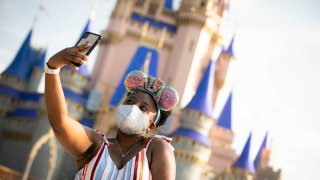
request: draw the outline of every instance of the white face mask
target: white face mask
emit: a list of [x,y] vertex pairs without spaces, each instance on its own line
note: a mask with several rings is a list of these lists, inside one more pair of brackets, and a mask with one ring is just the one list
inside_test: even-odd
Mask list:
[[149,124],[149,120],[148,116],[144,115],[137,105],[119,105],[117,109],[117,125],[120,130],[124,133],[128,134],[129,135],[139,134],[146,130],[147,129]]

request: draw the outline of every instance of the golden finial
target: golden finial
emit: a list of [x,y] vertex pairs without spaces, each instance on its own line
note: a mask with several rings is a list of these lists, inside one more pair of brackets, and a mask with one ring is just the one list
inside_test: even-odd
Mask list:
[[162,48],[166,37],[167,31],[167,29],[166,28],[162,28],[160,37],[157,48],[160,49]]
[[145,41],[148,31],[149,27],[149,23],[147,22],[146,22],[143,24],[142,31],[140,38],[140,41],[141,43]]
[[149,73],[149,65],[151,60],[151,56],[152,56],[151,52],[149,51],[146,56],[146,58],[143,66],[142,69],[143,72],[148,75]]

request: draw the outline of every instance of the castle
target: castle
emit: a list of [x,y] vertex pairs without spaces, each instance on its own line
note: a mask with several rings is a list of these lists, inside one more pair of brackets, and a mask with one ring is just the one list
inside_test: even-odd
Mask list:
[[[222,33],[223,26],[226,20],[229,2],[225,0],[182,0],[178,10],[174,10],[172,0],[118,0],[110,18],[110,22],[106,30],[101,33],[102,37],[97,58],[92,74],[89,74],[86,66],[81,66],[80,71],[74,71],[68,68],[63,68],[60,73],[63,88],[67,103],[70,116],[88,127],[98,128],[108,135],[114,133],[115,125],[114,115],[116,106],[120,104],[125,94],[125,89],[122,82],[127,73],[133,70],[141,69],[151,75],[159,77],[177,90],[181,98],[181,102],[169,119],[167,125],[158,131],[173,137],[177,167],[177,179],[280,179],[280,171],[274,171],[268,164],[270,153],[266,136],[254,161],[249,158],[251,135],[250,134],[241,154],[237,155],[231,146],[234,136],[231,126],[232,120],[232,93],[231,93],[219,118],[215,120],[213,112],[219,91],[224,84],[229,64],[234,58],[233,47],[234,37],[230,43],[224,44]],[[0,110],[0,176],[31,177],[42,179],[47,178],[51,179],[73,178],[75,173],[75,160],[65,153],[55,139],[46,116],[43,94],[36,93],[43,73],[43,66],[45,62],[45,50],[35,49],[31,46],[32,31],[31,29],[16,56],[9,67],[0,76],[0,97],[1,101]],[[91,20],[89,20],[84,28],[83,32],[89,31]]]

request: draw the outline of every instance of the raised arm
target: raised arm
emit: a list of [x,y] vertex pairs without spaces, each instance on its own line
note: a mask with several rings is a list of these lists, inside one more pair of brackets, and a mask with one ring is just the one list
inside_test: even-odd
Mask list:
[[[68,116],[68,112],[66,103],[61,84],[59,74],[49,74],[45,73],[45,99],[48,117],[51,125],[56,136],[66,151],[76,157],[81,157],[91,145],[96,145],[99,141],[99,135],[93,130],[89,128],[84,127],[78,122],[72,119]],[[86,56],[80,52],[85,50],[90,47],[86,45],[82,45],[77,47],[67,48],[57,53],[50,58],[47,64],[50,69],[57,69],[67,65],[74,69],[78,68],[71,63],[72,62],[83,64],[87,62],[87,56]]]

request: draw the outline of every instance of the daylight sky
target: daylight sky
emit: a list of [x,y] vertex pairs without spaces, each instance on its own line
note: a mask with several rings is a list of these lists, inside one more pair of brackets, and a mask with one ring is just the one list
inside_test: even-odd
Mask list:
[[[231,63],[228,75],[228,80],[221,94],[216,110],[217,116],[231,89],[233,93],[233,120],[232,125],[235,136],[233,146],[239,155],[250,132],[253,131],[253,138],[251,154],[253,159],[264,135],[268,130],[272,139],[271,145],[273,150],[271,163],[276,169],[281,168],[283,180],[306,179],[320,179],[320,175],[317,171],[320,166],[320,145],[319,141],[320,135],[320,58],[320,1],[314,0],[232,0],[230,8],[228,30],[235,33],[235,41],[234,48],[236,59]],[[45,11],[39,13],[38,20],[35,24],[32,45],[38,47],[48,47],[48,57],[52,55],[59,50],[76,43],[94,5],[98,4],[97,12],[92,31],[99,33],[106,28],[111,11],[114,5],[115,0],[42,0],[0,0],[0,73],[10,64],[22,42],[30,29],[40,3],[42,2]],[[97,49],[90,56],[91,60],[89,66],[93,67]]]

